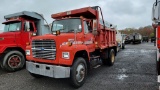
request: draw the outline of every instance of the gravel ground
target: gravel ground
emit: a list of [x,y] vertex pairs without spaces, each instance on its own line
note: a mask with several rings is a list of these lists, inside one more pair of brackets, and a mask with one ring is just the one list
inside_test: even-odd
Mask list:
[[[156,70],[156,49],[153,45],[153,43],[143,43],[141,44],[134,44],[136,45],[130,44],[126,45],[126,49],[119,52],[116,57],[116,61],[114,65],[115,66],[109,67],[105,66],[101,66],[98,68],[89,71],[87,79],[85,84],[80,88],[77,90],[158,90],[160,84],[157,83]],[[23,70],[11,73],[5,72],[0,69],[0,90],[75,90],[69,84],[69,79],[55,79],[44,77],[45,78],[36,79],[29,75],[29,74],[24,68]]]

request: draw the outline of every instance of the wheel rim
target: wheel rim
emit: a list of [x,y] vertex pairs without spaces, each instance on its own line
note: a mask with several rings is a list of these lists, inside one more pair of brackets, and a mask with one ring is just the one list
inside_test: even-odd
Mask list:
[[115,59],[114,54],[112,51],[111,59],[112,63],[113,63]]
[[83,65],[82,63],[78,65],[76,71],[76,79],[78,82],[82,82],[85,76],[85,70],[84,63]]
[[9,67],[14,68],[20,67],[18,66],[21,64],[21,60],[20,56],[16,55],[12,55],[8,60],[8,63]]

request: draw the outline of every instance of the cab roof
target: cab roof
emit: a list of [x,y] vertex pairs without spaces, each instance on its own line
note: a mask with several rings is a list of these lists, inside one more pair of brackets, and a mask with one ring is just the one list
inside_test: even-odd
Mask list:
[[3,17],[6,19],[14,17],[25,16],[26,16],[37,19],[41,19],[42,18],[38,15],[39,14],[35,12],[23,11],[21,12],[17,12],[19,13],[10,14]]

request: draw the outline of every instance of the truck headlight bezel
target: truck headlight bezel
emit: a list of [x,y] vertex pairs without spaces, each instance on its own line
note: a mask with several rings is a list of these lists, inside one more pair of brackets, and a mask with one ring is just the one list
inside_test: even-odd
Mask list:
[[71,58],[70,57],[70,53],[68,52],[62,52],[62,58],[67,59]]
[[26,55],[30,55],[30,50],[26,50]]

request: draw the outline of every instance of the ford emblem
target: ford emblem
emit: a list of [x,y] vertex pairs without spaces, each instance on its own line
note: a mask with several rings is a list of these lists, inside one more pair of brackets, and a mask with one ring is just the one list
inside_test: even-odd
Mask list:
[[44,51],[44,48],[42,46],[41,51]]

